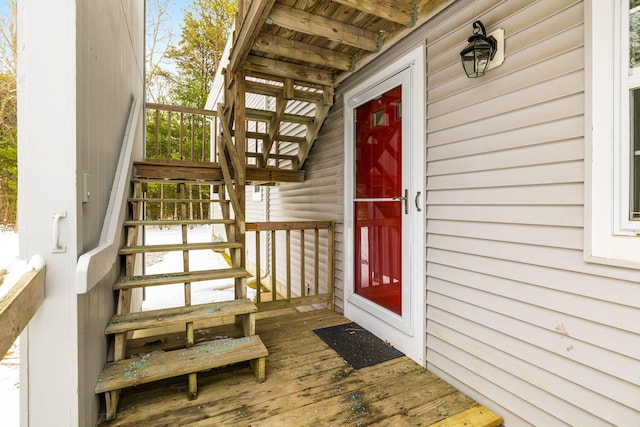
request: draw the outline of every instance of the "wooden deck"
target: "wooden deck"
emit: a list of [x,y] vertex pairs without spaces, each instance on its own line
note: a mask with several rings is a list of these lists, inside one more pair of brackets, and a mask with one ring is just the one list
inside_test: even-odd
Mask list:
[[[327,309],[258,320],[255,328],[270,352],[266,362],[267,380],[263,383],[257,383],[248,365],[239,369],[222,369],[199,375],[199,394],[196,400],[188,400],[186,378],[167,380],[124,390],[116,420],[99,424],[103,426],[279,426],[422,426],[437,425],[500,426],[501,419],[431,373],[404,357],[356,371],[314,334],[314,329],[346,323],[348,319]],[[228,333],[219,328],[208,331],[214,335],[224,336]]]

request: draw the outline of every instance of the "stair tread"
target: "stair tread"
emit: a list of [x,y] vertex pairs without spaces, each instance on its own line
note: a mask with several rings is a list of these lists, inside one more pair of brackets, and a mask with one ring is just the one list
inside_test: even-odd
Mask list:
[[184,243],[168,244],[152,245],[130,246],[126,246],[120,249],[120,254],[123,255],[138,253],[155,252],[165,252],[187,250],[201,250],[205,249],[220,250],[234,248],[241,248],[243,244],[236,242],[200,242],[196,243]]
[[101,393],[164,379],[188,374],[200,371],[264,357],[268,356],[268,352],[258,335],[228,340],[221,340],[182,349],[112,362],[106,363],[96,385],[95,393]]
[[150,183],[167,184],[176,184],[199,185],[219,185],[225,182],[222,180],[214,180],[180,179],[176,179],[156,178],[150,177],[136,176],[131,178],[132,182]]
[[146,225],[150,226],[165,225],[199,225],[222,224],[232,224],[236,222],[234,220],[218,219],[211,219],[189,220],[181,220],[128,220],[124,222],[124,226],[131,226]]
[[199,199],[177,198],[129,198],[128,201],[131,202],[143,202],[158,203],[162,202],[179,203],[230,203],[230,199]]
[[234,300],[187,306],[113,315],[105,330],[105,334],[112,334],[144,329],[167,326],[179,323],[186,323],[204,319],[216,318],[235,315],[248,314],[257,312],[257,306],[251,301],[247,299]]
[[121,277],[114,285],[114,290],[118,290],[135,288],[147,286],[153,286],[171,284],[177,283],[194,282],[209,280],[216,280],[238,278],[247,276],[247,271],[240,268],[226,268],[222,269],[193,271],[136,276],[128,277]]

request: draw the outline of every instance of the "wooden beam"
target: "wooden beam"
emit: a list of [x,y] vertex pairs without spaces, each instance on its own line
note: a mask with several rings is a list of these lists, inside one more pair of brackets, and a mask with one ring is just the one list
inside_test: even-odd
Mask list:
[[389,21],[404,25],[409,25],[414,21],[413,12],[414,7],[410,2],[402,0],[332,0],[333,2],[338,3],[371,15],[377,16]]
[[231,51],[229,67],[232,74],[238,71],[240,65],[245,61],[254,42],[256,37],[270,12],[276,0],[253,0],[248,10],[243,11],[244,18],[240,18],[240,24],[236,21],[235,33],[236,37]]
[[[289,135],[277,134],[273,140],[284,142],[289,142],[298,144],[302,144],[307,140],[303,137]],[[254,139],[265,140],[270,136],[266,133],[256,132],[247,132],[246,134],[248,139]]]
[[[279,86],[250,80],[246,80],[246,92],[275,97],[282,92],[282,86]],[[294,89],[293,97],[289,99],[307,102],[317,102],[325,100],[322,92],[313,92],[306,90]]]
[[283,182],[298,182],[296,183],[304,182],[305,172],[302,170],[288,170],[272,168],[259,168],[251,166],[247,166],[247,180],[253,182],[268,182],[272,183]]
[[284,78],[289,78],[296,81],[312,83],[322,85],[333,85],[334,78],[331,72],[326,70],[265,58],[254,55],[250,55],[247,59],[243,67],[243,71],[252,71],[265,73]]
[[0,299],[0,339],[0,360],[4,356],[16,339],[27,325],[38,309],[44,300],[45,282],[45,271],[42,268],[25,273],[16,284],[12,286],[6,295]]
[[[153,180],[157,179],[167,183],[173,182],[164,180],[196,179],[203,180],[203,183],[210,184],[224,181],[220,164],[206,162],[202,162],[198,165],[187,162],[182,166],[179,161],[152,160],[136,163],[136,174]],[[304,171],[296,170],[289,170],[270,168],[259,168],[252,166],[246,166],[246,180],[253,182],[304,182]],[[229,171],[231,179],[234,179],[235,170],[231,169]]]
[[[271,120],[275,116],[275,112],[266,110],[247,108],[246,111],[246,118],[252,119],[263,120]],[[309,125],[314,123],[314,117],[308,116],[286,113],[282,115],[281,120],[286,122],[302,124]],[[238,132],[236,128],[236,138],[238,138]]]
[[[259,166],[264,167],[266,166],[269,159],[271,149],[275,140],[276,135],[279,133],[281,123],[288,103],[283,94],[276,97],[276,111],[270,122],[267,139],[263,141],[262,152],[262,157],[259,162]],[[287,92],[286,88],[289,86],[286,82],[283,91]],[[293,91],[292,85],[290,91]],[[292,81],[288,80],[289,84]]]
[[269,18],[272,23],[281,27],[307,34],[316,36],[320,36],[339,43],[344,44],[368,51],[375,51],[378,47],[378,34],[355,26],[330,19],[325,17],[282,5],[276,4],[272,8]]
[[352,56],[343,53],[288,39],[265,33],[260,33],[256,39],[255,49],[260,52],[287,58],[294,60],[332,68],[340,70],[349,70],[352,66]]
[[306,138],[307,138],[306,143],[299,146],[298,163],[298,167],[301,169],[310,151],[324,121],[330,110],[330,106],[326,105],[316,105],[316,115],[313,123],[307,126]]
[[447,7],[457,0],[422,0],[417,4],[418,12],[418,18],[414,26],[408,27],[401,27],[396,31],[385,34],[384,41],[381,45],[380,49],[374,53],[364,52],[360,55],[356,55],[355,69],[336,75],[334,88],[336,87],[346,79],[394,46],[400,41],[419,28]]
[[[244,160],[237,151],[232,138],[233,133],[230,128],[228,122],[227,122],[223,112],[224,106],[223,104],[218,104],[218,109],[221,116],[220,123],[222,127],[222,141],[228,152],[231,157],[231,164],[233,168],[241,171]],[[237,181],[244,179],[240,174],[236,179]]]

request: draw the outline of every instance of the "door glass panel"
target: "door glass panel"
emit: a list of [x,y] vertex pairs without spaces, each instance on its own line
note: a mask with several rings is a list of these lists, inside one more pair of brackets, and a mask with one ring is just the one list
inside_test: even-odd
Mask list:
[[401,308],[401,260],[402,203],[394,202],[355,202],[355,243],[354,247],[356,256],[355,281],[355,293],[399,315],[403,314]]
[[355,192],[356,198],[386,198],[400,196],[402,192],[401,174],[402,170],[402,120],[401,85],[362,105],[356,109],[356,151],[355,155],[356,167]]
[[355,293],[397,314],[402,316],[402,216],[405,202],[391,199],[402,196],[402,92],[400,85],[355,109],[355,200],[354,210]]

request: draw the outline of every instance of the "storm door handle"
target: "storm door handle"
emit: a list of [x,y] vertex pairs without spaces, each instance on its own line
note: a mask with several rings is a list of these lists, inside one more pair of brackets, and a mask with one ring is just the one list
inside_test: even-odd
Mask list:
[[392,197],[393,200],[402,201],[404,201],[405,214],[408,214],[409,212],[409,204],[408,202],[409,198],[408,189],[405,189],[404,192],[404,196],[400,196]]

